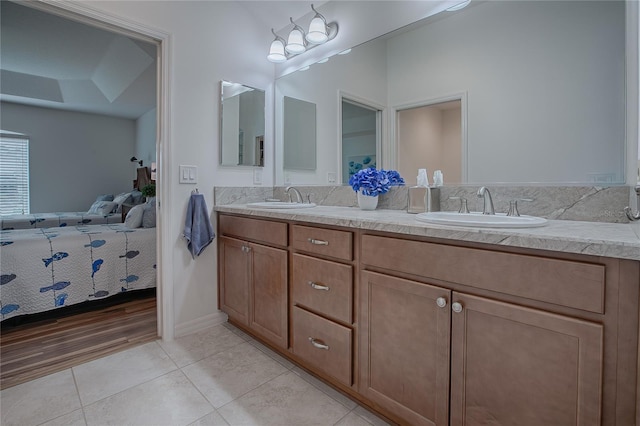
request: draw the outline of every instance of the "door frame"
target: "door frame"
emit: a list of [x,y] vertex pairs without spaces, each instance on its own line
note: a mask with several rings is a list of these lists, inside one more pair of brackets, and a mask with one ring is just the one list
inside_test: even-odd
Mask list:
[[121,18],[83,4],[50,0],[39,0],[31,2],[21,2],[23,5],[79,22],[157,45],[157,80],[156,151],[157,179],[159,190],[157,197],[156,257],[157,283],[157,335],[166,341],[173,340],[174,336],[173,282],[172,248],[169,239],[171,232],[171,209],[163,207],[172,205],[172,198],[170,181],[171,171],[170,106],[171,34],[127,19]]

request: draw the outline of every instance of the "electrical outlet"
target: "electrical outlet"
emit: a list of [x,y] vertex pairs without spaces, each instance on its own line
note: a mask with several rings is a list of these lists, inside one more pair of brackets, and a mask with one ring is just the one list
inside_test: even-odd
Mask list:
[[327,172],[327,182],[331,184],[332,183],[336,183],[336,173],[334,172]]
[[253,184],[256,185],[262,185],[262,169],[254,169],[253,176]]

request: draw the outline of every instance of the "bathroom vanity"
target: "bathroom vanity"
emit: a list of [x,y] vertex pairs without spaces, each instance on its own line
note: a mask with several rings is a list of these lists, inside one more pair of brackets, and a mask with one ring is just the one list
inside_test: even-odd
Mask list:
[[323,207],[291,211],[265,211],[230,205],[217,207],[219,240],[219,305],[233,323],[319,377],[398,424],[426,425],[501,424],[636,424],[638,341],[638,302],[640,294],[640,240],[631,228],[627,237],[625,225],[551,221],[548,227],[531,230],[495,230],[463,229],[420,223],[405,212],[388,210],[368,212],[342,207]]

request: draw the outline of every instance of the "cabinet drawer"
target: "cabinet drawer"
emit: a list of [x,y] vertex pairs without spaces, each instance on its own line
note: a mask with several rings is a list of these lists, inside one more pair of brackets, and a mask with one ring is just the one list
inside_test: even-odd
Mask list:
[[287,224],[284,223],[258,219],[239,217],[224,215],[219,215],[218,220],[220,234],[227,235],[258,241],[264,242],[268,244],[283,246],[287,246]]
[[292,349],[294,353],[314,367],[328,374],[347,386],[352,385],[352,330],[326,319],[297,307],[293,307],[293,338]]
[[352,323],[353,282],[353,275],[352,266],[314,258],[299,254],[294,254],[292,265],[292,292],[294,304],[300,304],[334,319],[348,323]]
[[352,242],[352,232],[333,230],[297,225],[292,225],[292,245],[295,249],[336,258],[350,261],[353,257]]
[[526,298],[597,313],[604,313],[605,273],[605,265],[550,258],[452,246],[368,235],[363,235],[361,259],[364,264],[411,274],[427,278],[442,280]]

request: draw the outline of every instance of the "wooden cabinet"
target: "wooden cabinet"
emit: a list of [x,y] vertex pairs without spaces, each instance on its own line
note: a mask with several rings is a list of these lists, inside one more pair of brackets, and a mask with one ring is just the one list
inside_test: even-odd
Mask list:
[[[270,242],[280,240],[278,230],[285,232],[283,237],[286,242],[286,224],[274,224],[266,221],[262,228],[256,227],[253,219],[245,219],[251,222],[242,223],[243,218],[231,218],[231,220],[224,219],[220,221],[221,235],[219,243],[219,257],[220,309],[228,314],[231,319],[249,328],[271,343],[283,348],[288,348],[288,289],[287,280],[288,254],[286,250],[226,236],[232,233],[248,236],[254,239]],[[277,226],[284,225],[284,229]]]
[[517,424],[528,425],[559,424],[600,424],[602,400],[603,330],[602,325],[511,304],[451,291],[444,288],[366,271],[362,273],[360,336],[361,354],[360,393],[412,425],[448,425],[456,425]]
[[[295,252],[291,255],[292,262],[290,286],[291,290],[291,351],[309,367],[348,387],[353,385],[353,340],[355,332],[353,325],[353,300],[354,288],[353,283],[352,246],[353,234],[347,231],[292,225],[291,244]],[[316,256],[326,257],[331,259],[324,259]]]
[[465,294],[453,293],[451,369],[451,425],[511,424],[530,425],[597,425],[601,423],[603,347],[603,325]]
[[[359,338],[360,344],[360,393],[412,425],[446,425],[449,417],[449,364],[450,342],[450,290],[372,272],[362,272],[361,277]],[[447,304],[441,307],[437,305],[439,301]]]

